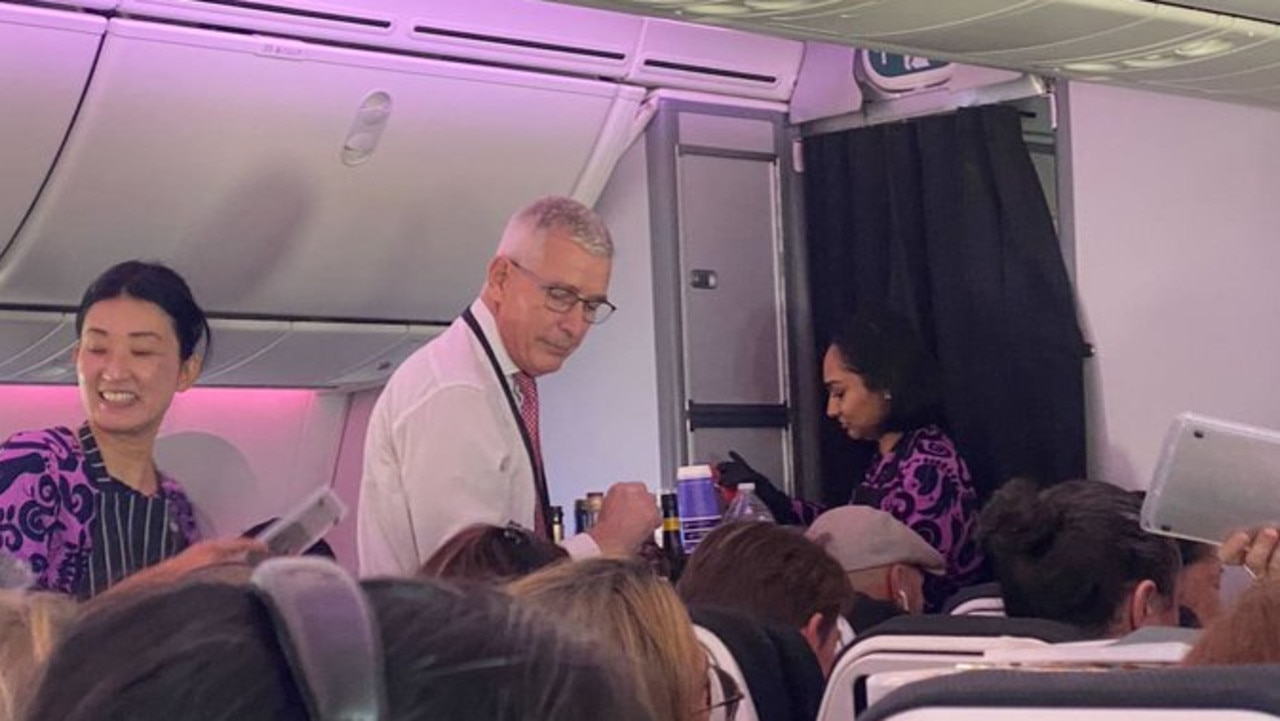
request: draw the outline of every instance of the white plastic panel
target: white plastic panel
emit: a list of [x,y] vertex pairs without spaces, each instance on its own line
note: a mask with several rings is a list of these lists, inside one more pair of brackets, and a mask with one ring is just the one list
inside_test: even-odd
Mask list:
[[741,29],[974,64],[986,65],[1261,105],[1280,106],[1280,44],[1277,40],[1280,4],[1270,0],[967,0],[960,2],[918,0],[556,0],[564,2]]
[[[778,243],[775,233],[780,224],[775,201],[777,165],[772,160],[685,153],[677,161],[681,194],[681,301],[683,313],[685,398],[702,403],[786,404],[784,345]],[[696,274],[709,274],[715,281],[696,284],[692,280]]]
[[119,4],[119,0],[41,0],[43,4],[65,7],[71,9],[83,9],[103,11],[112,10],[116,8]]
[[105,19],[95,16],[0,3],[0,99],[0,197],[0,249],[10,240],[31,207],[57,156],[87,82],[106,24]]
[[620,78],[626,72],[641,32],[642,21],[637,17],[526,0],[355,0],[257,0],[252,3],[213,2],[202,0],[123,0],[121,11],[151,17],[250,29],[267,33],[316,38],[527,67],[534,67],[596,76]]
[[647,21],[642,43],[633,68],[626,78],[629,82],[660,87],[670,87],[784,101],[791,96],[804,54],[804,44],[794,40],[745,33],[736,30],[701,27],[686,23],[655,19]]
[[1179,0],[1180,4],[1196,7],[1206,10],[1271,21],[1280,23],[1280,5],[1272,0]]
[[424,345],[442,332],[448,326],[411,326],[400,341],[377,355],[341,372],[325,381],[324,385],[343,388],[355,388],[384,383],[399,365]]
[[[0,301],[70,305],[83,289],[69,279],[91,277],[121,258],[141,256],[165,260],[186,276],[206,307],[214,312],[336,318],[449,320],[473,298],[508,214],[538,196],[571,191],[615,102],[638,108],[642,90],[613,84],[113,19],[80,119],[28,225],[0,266]],[[373,93],[384,93],[390,105],[357,114]],[[360,147],[367,158],[357,165],[344,164],[344,151]]]
[[74,315],[49,312],[12,311],[0,311],[0,382],[4,382],[6,373],[21,370],[48,359],[50,355],[63,351],[69,346],[68,341],[74,342]]
[[287,335],[262,352],[211,380],[218,385],[254,387],[324,387],[330,385],[330,380],[365,364],[374,363],[402,344],[409,330],[408,326],[388,324],[357,324],[301,322],[293,324]]
[[206,354],[198,383],[202,385],[227,385],[224,379],[237,367],[259,356],[284,339],[291,329],[290,323],[283,321],[265,321],[230,319],[211,319],[212,344],[211,351]]

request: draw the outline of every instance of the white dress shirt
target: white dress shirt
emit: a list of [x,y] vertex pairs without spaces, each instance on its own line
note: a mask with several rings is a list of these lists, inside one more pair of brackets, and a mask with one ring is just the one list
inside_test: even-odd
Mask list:
[[[392,376],[375,405],[367,430],[358,516],[358,552],[361,575],[411,575],[451,536],[475,522],[502,525],[512,521],[533,529],[537,499],[532,464],[504,392],[483,347],[464,320],[459,317],[445,332],[408,358]],[[470,306],[508,380],[519,370],[502,345],[492,314],[479,299]],[[566,540],[564,547],[575,557],[599,554],[599,548],[589,536],[582,534]]]

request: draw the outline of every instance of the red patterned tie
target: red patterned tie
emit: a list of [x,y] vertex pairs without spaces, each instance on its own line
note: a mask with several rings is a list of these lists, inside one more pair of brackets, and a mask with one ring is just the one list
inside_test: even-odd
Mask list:
[[514,381],[520,397],[520,414],[524,425],[529,435],[533,450],[535,469],[535,509],[534,530],[538,537],[546,539],[547,535],[543,505],[536,484],[537,469],[542,468],[539,428],[539,418],[536,380],[531,376],[523,372],[517,372],[514,376]]

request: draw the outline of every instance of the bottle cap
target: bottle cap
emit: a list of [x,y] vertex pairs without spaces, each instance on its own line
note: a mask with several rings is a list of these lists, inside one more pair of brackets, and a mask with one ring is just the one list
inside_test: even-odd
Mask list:
[[677,481],[696,480],[705,478],[709,479],[713,477],[712,469],[709,464],[695,464],[680,467],[677,471]]
[[753,493],[755,490],[755,484],[752,482],[742,482],[744,483],[739,483],[737,487],[740,492],[744,492]]

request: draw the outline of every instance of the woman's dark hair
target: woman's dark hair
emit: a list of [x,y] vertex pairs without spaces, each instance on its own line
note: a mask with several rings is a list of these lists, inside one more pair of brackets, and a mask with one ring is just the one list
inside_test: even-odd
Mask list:
[[[55,653],[29,712],[28,721],[55,721],[182,719],[189,721],[307,721],[307,710],[277,637],[267,605],[249,585],[190,583],[122,599],[85,615]],[[388,579],[363,583],[380,628],[388,721],[531,719],[570,721],[592,718],[647,721],[634,692],[605,650],[559,628],[552,619],[523,608],[497,590],[478,587],[461,588],[439,581]]]
[[998,490],[979,516],[978,536],[992,558],[1008,616],[1048,619],[1072,624],[1096,636],[1105,637],[1111,633],[1122,605],[1137,583],[1149,579],[1172,606],[1180,560],[1173,540],[1144,532],[1139,525],[1140,499],[1130,492],[1102,482],[1075,479],[1045,488],[1027,479],[1014,479]]
[[194,353],[203,336],[205,346],[203,354],[207,359],[211,342],[211,333],[205,313],[196,302],[187,283],[178,273],[159,263],[131,260],[113,266],[101,274],[85,291],[76,314],[76,333],[81,334],[87,312],[97,302],[125,296],[152,303],[159,307],[169,316],[179,342],[181,360],[188,360]]
[[460,531],[445,542],[424,564],[419,572],[420,577],[463,578],[476,581],[502,583],[525,576],[543,567],[568,558],[568,553],[558,545],[538,538],[528,529],[512,524],[502,527],[485,524],[475,524]]
[[848,320],[831,341],[830,346],[837,350],[845,368],[860,376],[870,392],[888,392],[891,396],[888,414],[882,425],[882,430],[903,432],[931,424],[942,424],[943,419],[940,375],[936,361],[905,319],[883,308],[857,313]]

